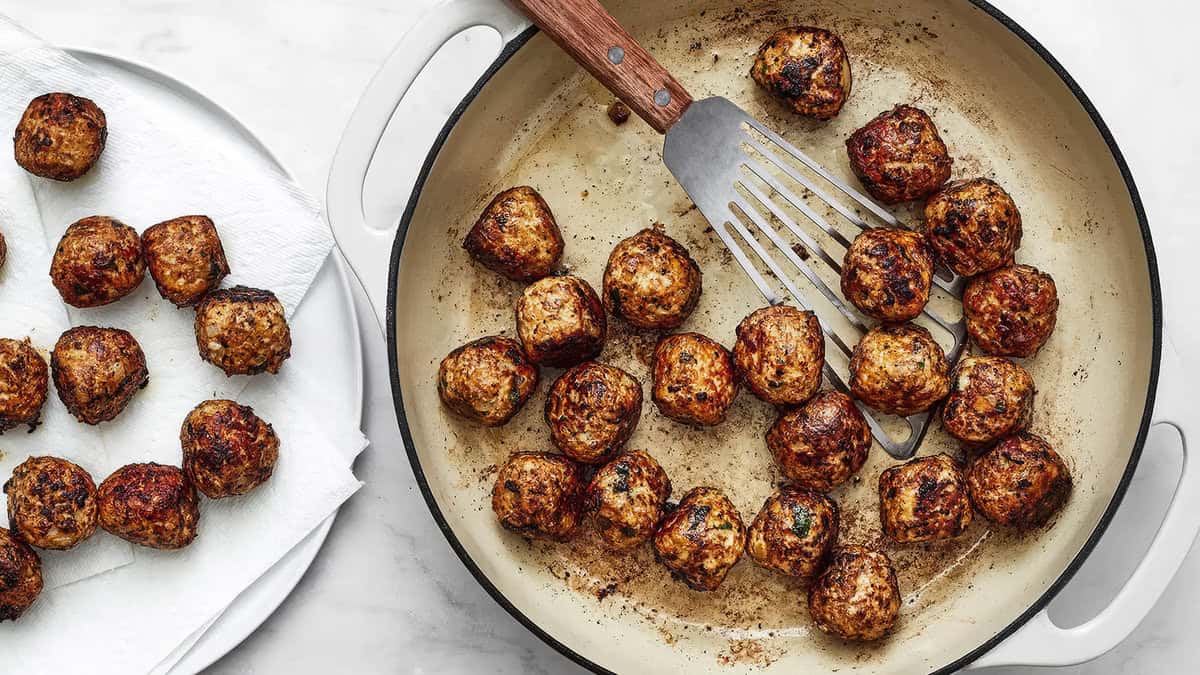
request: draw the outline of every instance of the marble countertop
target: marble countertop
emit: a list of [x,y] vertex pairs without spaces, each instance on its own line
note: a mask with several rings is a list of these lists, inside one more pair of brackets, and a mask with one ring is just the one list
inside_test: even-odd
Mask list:
[[[414,483],[393,416],[384,342],[365,302],[360,298],[367,372],[364,430],[373,442],[355,466],[367,486],[344,507],[320,556],[292,595],[258,632],[210,669],[211,673],[440,672],[556,673],[581,671],[523,629],[476,584],[439,533]],[[97,49],[144,62],[181,78],[231,110],[260,135],[312,194],[323,197],[330,162],[346,121],[368,81],[408,25],[438,0],[89,0],[57,0],[52,3],[0,0],[0,10],[56,44]],[[1042,40],[1082,84],[1114,131],[1139,182],[1160,252],[1198,244],[1195,221],[1183,204],[1200,172],[1200,146],[1191,115],[1200,99],[1189,65],[1196,59],[1192,29],[1200,12],[1189,3],[1161,2],[994,0],[997,5]],[[1051,606],[1051,616],[1062,625],[1078,625],[1103,607],[1139,560],[1165,508],[1180,466],[1179,437],[1156,427],[1126,501],[1108,534],[1077,576]],[[1200,553],[1194,551],[1147,620],[1122,645],[1093,663],[1061,671],[1096,673],[1186,672],[1200,653],[1193,636],[1194,608],[1200,601]],[[1185,295],[1184,269],[1163,269],[1168,324],[1198,308]],[[1176,339],[1181,354],[1200,354],[1200,330]],[[403,202],[407,195],[392,194],[381,209]],[[1128,96],[1133,85],[1146,96]]]

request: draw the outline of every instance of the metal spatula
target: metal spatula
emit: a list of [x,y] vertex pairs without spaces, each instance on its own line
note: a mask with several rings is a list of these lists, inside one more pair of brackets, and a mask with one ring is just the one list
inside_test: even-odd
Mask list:
[[[767,247],[784,257],[843,318],[849,331],[867,332],[867,320],[830,287],[810,262],[808,251],[839,275],[841,255],[833,256],[789,214],[792,208],[844,249],[851,243],[822,213],[831,210],[860,229],[872,227],[860,213],[830,197],[830,185],[887,226],[900,226],[900,221],[731,102],[718,96],[695,102],[684,88],[610,16],[597,0],[512,0],[549,36],[652,127],[665,135],[663,161],[768,302],[773,305],[784,302],[764,273],[772,274],[800,307],[811,309],[808,299]],[[929,426],[931,411],[904,418],[909,428],[897,438],[884,427],[888,418],[860,404],[876,439],[893,457],[911,458]],[[956,361],[966,343],[965,324],[948,320],[927,308],[924,315],[954,339],[947,358]],[[962,280],[947,270],[939,269],[934,283],[953,296],[961,296]],[[848,358],[854,346],[822,320],[825,337]],[[824,375],[837,388],[848,393],[844,378],[826,361]],[[804,246],[787,241],[774,224],[779,223]],[[808,194],[828,207],[818,209],[800,194]],[[754,253],[757,263],[745,252],[742,242]]]

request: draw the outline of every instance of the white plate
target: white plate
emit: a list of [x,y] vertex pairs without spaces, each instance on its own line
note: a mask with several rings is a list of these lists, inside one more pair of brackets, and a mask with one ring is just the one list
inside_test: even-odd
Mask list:
[[[336,248],[318,274],[293,319],[292,330],[314,336],[313,341],[331,361],[328,372],[338,374],[328,384],[338,392],[337,400],[348,401],[353,419],[361,419],[363,383],[362,358],[356,311],[346,266]],[[267,619],[291,592],[317,555],[332,525],[335,515],[329,517],[232,603],[177,664],[172,673],[194,673],[208,666],[238,645]],[[231,113],[183,82],[150,67],[120,57],[82,49],[67,49],[75,57],[139,95],[158,104],[162,114],[185,116],[193,120],[202,120],[211,134],[237,137],[248,154],[263,160],[264,168],[273,167],[287,175],[291,175],[268,148]]]

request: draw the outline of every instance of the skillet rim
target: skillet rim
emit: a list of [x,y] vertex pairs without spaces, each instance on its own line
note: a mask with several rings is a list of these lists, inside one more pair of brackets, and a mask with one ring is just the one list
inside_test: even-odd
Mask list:
[[[1150,286],[1153,340],[1146,403],[1128,463],[1109,503],[1096,526],[1076,555],[1047,590],[1014,620],[986,641],[955,660],[931,672],[938,674],[955,672],[977,659],[1014,633],[1045,607],[1071,579],[1094,549],[1120,506],[1140,459],[1152,420],[1160,367],[1163,330],[1162,301],[1157,259],[1145,210],[1131,171],[1109,128],[1090,99],[1061,63],[1038,40],[1002,11],[985,0],[968,0],[974,7],[983,11],[1018,37],[1048,65],[1068,88],[1087,113],[1106,144],[1122,176],[1142,234]],[[455,553],[480,586],[515,619],[542,641],[573,662],[595,673],[613,672],[575,651],[548,633],[513,604],[480,569],[455,534],[432,493],[418,456],[406,416],[400,387],[395,308],[400,257],[418,201],[435,162],[449,135],[469,106],[492,78],[539,30],[532,25],[507,44],[453,111],[438,134],[423,163],[396,232],[389,265],[386,315],[389,373],[397,421],[417,484],[435,522]]]

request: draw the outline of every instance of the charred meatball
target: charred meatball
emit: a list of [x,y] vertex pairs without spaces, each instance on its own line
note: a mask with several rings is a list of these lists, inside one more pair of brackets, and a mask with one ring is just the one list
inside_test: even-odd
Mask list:
[[36,600],[42,591],[43,585],[41,562],[36,552],[7,529],[0,527],[0,622],[17,620]]
[[946,396],[949,390],[948,365],[944,352],[926,328],[910,323],[878,326],[870,330],[854,348],[849,367],[851,380],[850,385],[853,395],[871,407],[884,413],[905,416],[926,410]]
[[0,434],[19,425],[28,425],[31,430],[36,426],[48,392],[49,371],[45,360],[32,345],[29,339],[19,340],[0,338]]
[[748,388],[760,399],[773,405],[797,405],[811,398],[820,386],[824,361],[824,339],[819,321],[815,313],[781,305],[756,310],[740,322],[736,329],[736,339],[733,353],[738,372]]
[[533,363],[559,367],[565,367],[591,359],[600,354],[606,334],[607,322],[603,306],[591,286],[584,280],[571,276],[552,276],[539,280],[527,286],[517,304],[516,313],[517,330],[527,357]]
[[924,111],[907,105],[898,105],[893,110],[882,113],[852,134],[846,143],[851,167],[869,193],[879,201],[890,205],[924,198],[939,189],[950,177],[952,161],[934,123]]
[[1029,424],[1035,391],[1032,378],[1025,369],[1003,357],[980,357],[968,356],[959,361],[950,377],[951,389],[942,411],[944,428],[969,448],[980,448],[1025,428]]
[[738,388],[736,375],[730,353],[720,344],[698,333],[685,333],[666,337],[659,342],[654,355],[652,397],[661,414],[684,423],[702,426],[712,426],[722,423],[736,396]]
[[141,241],[135,230],[113,218],[105,216],[90,216],[69,225],[57,246],[52,259],[50,274],[53,283],[66,303],[79,308],[97,307],[111,303],[131,293],[143,280],[145,271]]
[[100,525],[108,532],[137,545],[159,549],[180,549],[190,544],[196,538],[199,518],[198,499],[195,488],[180,468],[152,463],[126,465],[107,477],[98,488]]
[[550,274],[561,259],[564,242],[550,209],[538,192],[531,187],[524,186],[508,189],[498,194],[484,210],[464,241],[463,246],[480,264],[508,278],[519,281],[529,281],[539,279]]
[[198,348],[202,359],[220,368],[229,376],[237,374],[252,375],[266,371],[275,375],[290,355],[291,337],[283,306],[272,292],[243,286],[236,286],[229,289],[220,289],[207,294],[196,307],[194,326]]
[[200,404],[189,413],[182,425],[180,433],[184,471],[191,482],[206,496],[213,499],[245,494],[271,478],[278,456],[279,440],[272,427],[256,415],[251,408],[229,400],[209,400]]
[[923,236],[910,230],[899,228],[873,228],[863,232],[854,239],[844,258],[841,275],[841,288],[844,296],[867,315],[885,322],[905,322],[920,315],[929,299],[932,284],[934,263],[931,249]]
[[78,326],[65,331],[55,345],[51,357],[51,373],[59,396],[66,407],[79,421],[92,425],[114,419],[129,403],[137,392],[148,384],[149,376],[144,353],[135,338],[125,330],[90,326]]
[[575,536],[582,517],[582,473],[579,465],[565,456],[538,452],[518,452],[511,455],[499,470],[492,494],[492,507],[502,526],[526,537],[565,541]]
[[801,487],[785,486],[775,491],[766,501],[750,527],[747,542],[747,552],[754,561],[763,567],[806,580],[814,578],[823,568],[837,540],[839,525],[839,509],[834,501],[821,493]]
[[710,487],[697,487],[685,494],[674,511],[664,517],[657,527],[652,542],[656,558],[670,570],[673,576],[697,591],[712,591],[718,588],[730,570],[742,556],[745,547],[746,531],[737,509],[721,491]]
[[626,443],[635,430],[640,418],[643,399],[641,384],[627,372],[613,366],[587,361],[566,371],[551,385],[545,404],[545,419],[551,430],[551,438],[556,448],[573,459],[585,463],[598,463],[606,460]]
[[1051,276],[1027,265],[1017,265],[999,269],[971,280],[964,289],[963,300],[964,312],[968,331],[975,343],[986,353],[999,356],[1022,357],[1033,357],[1049,338],[1055,327],[1059,303],[1056,286]]
[[601,537],[610,548],[620,551],[631,549],[646,541],[652,536],[672,490],[671,482],[662,467],[647,452],[637,450],[621,453],[597,470],[585,490],[584,509],[592,519]]
[[901,601],[898,582],[890,559],[883,553],[856,545],[839,546],[833,553],[829,565],[808,591],[808,604],[810,613],[815,623],[822,631],[843,639],[865,641],[880,639],[892,628],[898,618]]
[[206,216],[196,215],[175,218],[152,226],[142,233],[142,243],[148,269],[162,297],[180,307],[193,305],[207,293],[215,289],[230,270],[221,242],[213,221]]
[[967,475],[967,485],[972,503],[985,518],[997,524],[1025,529],[1038,527],[1046,523],[1068,500],[1072,487],[1070,471],[1062,459],[1043,438],[1031,433],[1021,432],[1007,438],[977,459],[971,466]]
[[781,472],[790,480],[800,485],[824,492],[843,484],[861,469],[867,459],[872,441],[871,431],[865,417],[849,397],[838,391],[826,391],[817,395],[801,406],[781,413],[766,435],[766,442]]
[[37,548],[61,550],[70,549],[93,534],[98,525],[97,489],[90,474],[79,466],[67,460],[55,457],[31,457],[14,469],[12,476],[2,487],[6,494],[9,526],[18,537]]
[[1011,197],[995,182],[982,178],[954,182],[930,197],[925,206],[925,220],[929,241],[942,260],[957,273],[964,276],[973,276],[1012,263],[1015,250],[1019,247],[1022,234],[1021,215]]
[[14,135],[14,151],[16,162],[27,171],[38,176],[60,181],[72,181],[85,175],[98,160],[106,145],[107,127],[105,114],[92,100],[67,93],[48,93],[33,99],[27,107],[19,122]]
[[603,295],[605,308],[615,316],[623,318],[636,327],[651,329],[671,329],[680,326],[697,306],[702,290],[702,275],[699,267],[684,247],[658,229],[648,228],[618,243],[610,255],[603,279]]
[[852,84],[851,66],[845,49],[839,37],[828,30],[813,27],[797,26],[782,29],[772,35],[760,48],[751,70],[751,77],[769,93],[796,113],[824,120],[836,116],[850,95]]
[[455,349],[441,361],[437,378],[439,397],[448,408],[459,415],[487,426],[496,427],[504,425],[516,414],[535,391],[539,377],[538,368],[527,361],[519,343],[507,337],[490,336],[479,339]]
[[913,459],[906,463],[886,469],[879,478],[880,516],[884,532],[893,540],[902,543],[924,542],[956,537],[966,530],[973,517],[962,469],[958,461],[944,454]]

